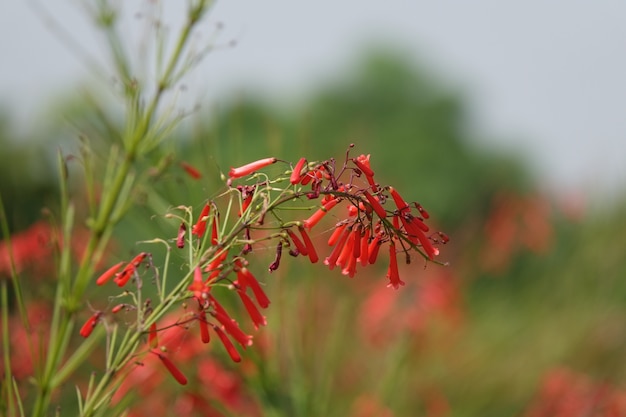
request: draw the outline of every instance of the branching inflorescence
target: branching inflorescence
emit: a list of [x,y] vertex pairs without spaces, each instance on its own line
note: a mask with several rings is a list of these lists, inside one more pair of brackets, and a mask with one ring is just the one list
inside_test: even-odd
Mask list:
[[[173,326],[187,326],[196,322],[202,342],[209,343],[213,332],[222,343],[231,359],[237,363],[242,359],[236,345],[244,349],[252,344],[252,338],[217,299],[225,293],[213,290],[219,286],[236,293],[255,329],[267,324],[261,310],[269,307],[270,301],[262,286],[248,267],[251,254],[257,246],[276,247],[275,257],[268,268],[271,273],[279,268],[284,250],[294,257],[306,256],[312,264],[321,260],[331,270],[338,268],[344,276],[354,277],[358,269],[374,264],[388,252],[387,286],[397,289],[404,284],[398,271],[398,256],[403,256],[406,263],[416,254],[427,262],[436,262],[440,245],[447,243],[448,237],[440,232],[431,232],[426,223],[430,216],[419,203],[405,201],[395,188],[378,184],[368,156],[350,157],[351,145],[342,164],[333,159],[309,163],[304,157],[274,178],[262,172],[266,167],[287,163],[276,158],[266,158],[229,170],[226,191],[203,205],[200,214],[194,217],[190,207],[180,206],[175,209],[185,212],[183,216],[171,213],[166,216],[180,221],[177,235],[173,240],[178,250],[188,255],[189,271],[169,294],[165,293],[165,276],[155,279],[161,301],[154,305],[148,300],[141,303],[141,264],[154,268],[151,254],[143,251],[129,261],[117,263],[105,271],[95,282],[100,286],[112,281],[127,290],[120,296],[132,296],[134,304],[116,304],[110,312],[132,311],[137,313],[135,352],[129,350],[110,366],[120,369],[148,352],[156,355],[177,381],[184,385],[187,379],[166,354],[166,349],[159,345],[157,334],[171,328],[171,324],[161,327],[157,324],[178,301],[186,307]],[[331,212],[336,215],[334,228],[327,239],[327,249],[309,234]],[[98,310],[89,318],[79,332],[84,338],[107,316]],[[304,219],[284,219],[289,210],[298,213],[314,200],[313,213]],[[184,169],[197,179],[200,173],[186,163]],[[145,348],[141,350],[139,342],[146,340]],[[320,259],[322,251],[329,253]]]

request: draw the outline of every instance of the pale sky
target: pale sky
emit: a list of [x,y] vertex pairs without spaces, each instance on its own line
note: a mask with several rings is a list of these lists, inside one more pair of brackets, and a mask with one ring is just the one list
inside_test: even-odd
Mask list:
[[[492,139],[491,144],[523,153],[549,188],[568,191],[578,188],[589,191],[625,189],[626,181],[626,80],[626,1],[538,0],[511,1],[493,0],[451,1],[391,0],[384,2],[321,0],[311,1],[283,0],[219,0],[208,21],[225,24],[220,40],[224,43],[236,38],[238,46],[212,53],[187,81],[203,102],[217,102],[230,93],[251,89],[283,97],[301,96],[320,81],[349,68],[370,41],[396,45],[462,93],[475,118],[476,128]],[[35,0],[4,0],[0,5],[0,51],[1,63],[0,101],[22,125],[50,105],[51,98],[87,79],[88,68],[50,31],[29,5]],[[102,47],[78,6],[85,0],[39,0],[85,50],[102,61]],[[167,21],[174,25],[180,18],[180,0],[164,0]],[[145,1],[117,0],[131,12],[140,10]],[[201,33],[206,38],[212,32],[208,23]],[[136,20],[128,19],[129,31],[137,25]]]

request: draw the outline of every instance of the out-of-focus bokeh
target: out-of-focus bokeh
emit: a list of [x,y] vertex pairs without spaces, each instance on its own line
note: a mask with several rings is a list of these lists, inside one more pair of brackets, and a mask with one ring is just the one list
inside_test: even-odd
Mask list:
[[[216,48],[186,82],[178,104],[186,109],[202,104],[173,135],[175,139],[143,164],[153,166],[169,151],[202,170],[203,180],[195,183],[175,168],[135,200],[136,208],[116,237],[116,252],[126,254],[137,248],[136,241],[175,236],[176,230],[156,219],[169,207],[181,204],[199,206],[222,187],[219,171],[269,155],[288,160],[342,158],[349,143],[356,143],[356,153],[369,153],[378,177],[400,189],[407,200],[417,200],[430,212],[434,227],[445,231],[452,240],[440,249],[449,266],[424,265],[417,260],[402,269],[407,286],[397,291],[385,287],[384,266],[361,273],[351,280],[337,272],[288,259],[271,275],[266,272],[273,252],[259,247],[254,271],[271,292],[270,326],[259,333],[252,358],[243,371],[226,363],[210,369],[232,385],[222,389],[231,401],[253,398],[268,415],[389,416],[605,416],[626,414],[626,256],[626,212],[623,199],[626,120],[619,105],[626,92],[620,75],[626,72],[626,58],[619,51],[626,29],[619,21],[626,6],[578,2],[506,4],[487,0],[461,4],[392,1],[374,7],[354,2],[316,2],[304,6],[286,2],[219,2],[200,39],[206,41],[220,21],[225,25],[216,35]],[[57,146],[71,153],[81,136],[92,138],[97,150],[99,139],[119,129],[119,114],[106,90],[106,79],[90,73],[73,42],[95,59],[107,61],[75,4],[41,5],[1,5],[3,73],[3,116],[0,120],[0,189],[15,233],[40,220],[42,206],[54,211],[56,189],[54,155]],[[129,42],[141,46],[142,7],[126,5]],[[322,249],[334,223],[313,236]],[[163,5],[172,25],[181,14],[170,4]],[[50,28],[40,18],[49,14],[64,24]]]

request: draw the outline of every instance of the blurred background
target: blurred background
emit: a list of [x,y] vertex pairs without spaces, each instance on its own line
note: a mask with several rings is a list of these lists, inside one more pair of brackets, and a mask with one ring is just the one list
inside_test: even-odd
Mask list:
[[[194,46],[215,45],[202,64],[185,79],[175,107],[192,112],[165,150],[202,169],[203,181],[196,185],[184,180],[184,172],[175,172],[154,187],[159,198],[144,196],[116,239],[119,254],[133,250],[136,241],[176,232],[152,220],[153,208],[186,203],[197,207],[220,187],[219,171],[271,154],[284,160],[341,158],[349,143],[356,143],[356,153],[369,153],[376,175],[428,209],[436,227],[452,238],[441,254],[450,267],[408,265],[402,273],[407,286],[398,292],[385,288],[384,270],[371,270],[351,280],[322,268],[289,261],[271,278],[265,272],[272,253],[262,253],[255,272],[273,294],[268,329],[261,332],[251,365],[243,372],[227,363],[218,366],[231,385],[216,391],[236,411],[241,397],[260,405],[261,415],[444,416],[542,416],[625,415],[626,299],[626,214],[623,193],[626,182],[626,120],[623,116],[626,26],[622,21],[626,5],[616,2],[554,1],[503,2],[482,0],[469,3],[392,1],[374,5],[356,1],[276,2],[218,1]],[[107,54],[78,1],[30,2],[6,2],[0,6],[0,54],[3,58],[0,86],[0,190],[15,234],[41,219],[41,208],[55,205],[55,151],[76,149],[79,134],[103,141],[120,129],[121,111],[107,88]],[[129,49],[141,50],[149,1],[122,4]],[[173,2],[163,2],[164,23],[174,28],[183,18],[183,8]],[[151,67],[140,52],[137,56],[138,71]],[[328,232],[316,236],[322,246]],[[158,153],[145,166],[159,162]]]

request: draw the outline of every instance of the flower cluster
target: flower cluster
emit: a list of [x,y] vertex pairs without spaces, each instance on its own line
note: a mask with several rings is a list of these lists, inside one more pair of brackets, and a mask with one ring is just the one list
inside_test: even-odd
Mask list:
[[[174,326],[186,328],[193,324],[198,327],[201,343],[209,343],[214,333],[234,362],[242,361],[237,346],[244,350],[252,344],[252,337],[224,306],[218,299],[224,295],[224,291],[235,292],[255,330],[267,323],[262,311],[269,306],[270,301],[261,284],[249,268],[249,259],[256,246],[272,243],[276,248],[275,257],[268,268],[271,273],[279,268],[284,247],[293,257],[306,256],[312,264],[321,260],[331,270],[338,267],[343,275],[354,277],[358,269],[379,262],[381,251],[388,254],[387,286],[397,289],[404,284],[398,270],[398,255],[410,264],[412,254],[417,254],[427,261],[434,261],[439,254],[439,245],[447,243],[448,237],[440,232],[431,232],[426,223],[430,216],[419,203],[406,201],[394,187],[378,184],[368,156],[351,157],[349,149],[342,164],[333,159],[311,163],[304,158],[273,178],[260,170],[285,163],[272,156],[229,170],[226,190],[220,196],[205,203],[198,216],[193,216],[191,207],[178,206],[186,215],[167,214],[180,222],[177,235],[172,240],[181,253],[188,253],[189,274],[182,278],[170,295],[164,295],[165,282],[160,282],[150,254],[143,251],[129,261],[122,261],[107,269],[95,282],[102,286],[111,280],[121,288],[133,282],[135,289],[125,291],[121,296],[134,295],[135,304],[118,304],[110,310],[112,314],[123,310],[136,312],[137,333],[147,340],[142,354],[156,357],[180,384],[187,384],[187,378],[174,364],[164,345],[160,345],[157,334]],[[142,263],[155,270],[155,281],[162,295],[160,305],[154,305],[148,300],[141,304],[141,274],[139,269]],[[329,248],[327,256],[319,257],[323,249],[309,234],[331,213],[337,214],[334,229],[327,241]],[[157,325],[174,301],[184,301],[185,311],[175,323],[162,326]],[[104,312],[97,311],[88,318],[79,333],[88,338],[97,324],[106,319]],[[284,214],[288,209],[313,209],[307,218],[284,219]],[[194,174],[197,170],[186,163],[185,170]],[[320,202],[312,206],[302,207],[314,201]]]

